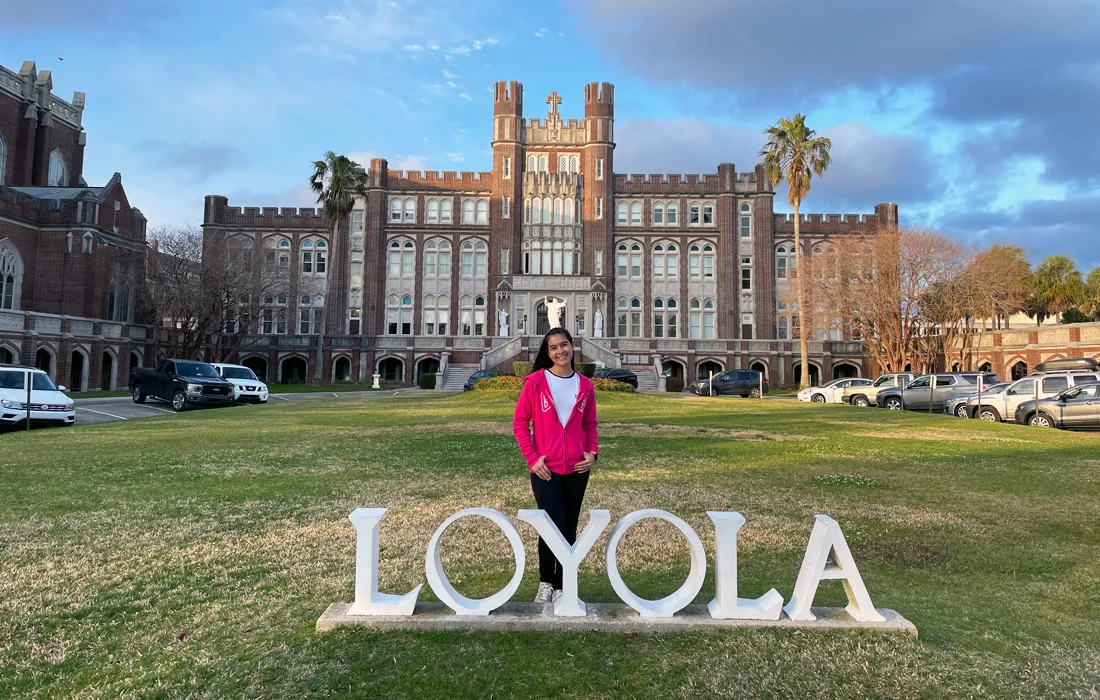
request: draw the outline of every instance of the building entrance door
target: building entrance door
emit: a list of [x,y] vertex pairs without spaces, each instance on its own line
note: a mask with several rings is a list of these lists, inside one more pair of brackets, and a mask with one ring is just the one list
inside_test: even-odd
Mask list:
[[549,330],[548,312],[544,302],[538,302],[536,306],[536,335],[541,336],[546,334]]

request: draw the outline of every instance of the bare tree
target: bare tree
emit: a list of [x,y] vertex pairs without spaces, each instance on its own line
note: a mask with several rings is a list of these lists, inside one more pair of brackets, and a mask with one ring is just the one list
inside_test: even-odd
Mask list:
[[[861,339],[880,367],[888,371],[902,371],[906,365],[930,367],[961,329],[960,320],[966,317],[967,272],[972,258],[963,247],[934,231],[906,229],[883,225],[868,233],[844,236],[834,239],[824,255],[811,255],[797,273],[805,278],[808,318],[815,330],[843,328],[849,337]],[[950,333],[951,339],[944,339],[945,329]]]
[[194,227],[160,227],[149,234],[153,244],[148,263],[145,306],[163,329],[169,355],[176,357],[198,357],[208,348],[215,361],[224,361],[236,354],[249,339],[263,310],[287,293],[287,279],[274,267],[253,258],[252,238],[235,237],[227,241],[222,235],[204,238],[202,231]]

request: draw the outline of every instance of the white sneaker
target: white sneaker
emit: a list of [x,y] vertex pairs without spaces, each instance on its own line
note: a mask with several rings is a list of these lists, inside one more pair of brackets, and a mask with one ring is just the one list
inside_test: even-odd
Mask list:
[[563,595],[563,591],[560,589],[556,589],[553,591],[552,602],[556,602]]
[[544,582],[540,582],[539,587],[534,602],[539,603],[549,603],[553,602],[554,596],[554,590],[552,584]]

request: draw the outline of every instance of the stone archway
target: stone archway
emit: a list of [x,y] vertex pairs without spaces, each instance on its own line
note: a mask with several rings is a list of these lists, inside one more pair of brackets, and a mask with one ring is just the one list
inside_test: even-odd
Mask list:
[[52,377],[54,364],[52,352],[45,348],[40,348],[37,352],[35,358],[35,367],[45,372]]
[[716,375],[724,371],[724,370],[720,363],[712,360],[708,360],[698,364],[697,369],[697,379],[709,379],[710,373],[712,372]]
[[993,370],[991,363],[987,361],[981,364],[978,368],[978,372],[992,372]]
[[1010,370],[1011,380],[1019,379],[1025,377],[1028,373],[1028,366],[1026,362],[1021,360],[1012,365]]
[[[810,386],[820,386],[820,368],[811,362],[809,368],[809,372]],[[801,362],[799,362],[794,365],[794,383],[801,386],[802,373]]]
[[257,356],[252,356],[242,361],[242,365],[249,368],[261,381],[268,382],[267,376],[268,364],[265,358]]
[[767,367],[765,363],[761,361],[756,361],[751,364],[749,368],[751,371],[755,371],[761,373],[766,380],[768,378],[768,374]]
[[341,356],[335,359],[333,366],[333,380],[336,382],[345,382],[350,381],[351,373],[351,360],[346,356]]
[[0,346],[0,364],[15,364],[15,355],[7,346]]
[[378,372],[381,376],[380,378],[385,381],[394,381],[403,382],[405,373],[404,370],[404,363],[400,358],[391,357],[381,360],[378,366]]
[[115,357],[110,351],[104,351],[102,357],[100,381],[100,390],[114,390],[116,386],[116,374]]
[[437,374],[439,369],[439,360],[433,357],[424,357],[417,362],[416,369],[416,377],[418,381],[421,376],[427,374]]
[[[833,379],[860,377],[860,368],[848,362],[840,362],[833,365],[832,376]],[[811,377],[813,376],[813,372],[811,370]]]
[[69,384],[67,388],[71,391],[76,392],[86,391],[87,369],[87,361],[83,352],[79,350],[74,350],[71,355]]
[[280,366],[280,383],[287,384],[298,384],[305,383],[307,378],[308,368],[307,362],[302,357],[292,356],[284,359]]
[[131,351],[129,358],[128,374],[132,374],[133,370],[137,369],[143,366],[142,355],[136,351]]
[[665,376],[684,380],[686,372],[684,365],[681,361],[673,359],[664,359],[662,362]]

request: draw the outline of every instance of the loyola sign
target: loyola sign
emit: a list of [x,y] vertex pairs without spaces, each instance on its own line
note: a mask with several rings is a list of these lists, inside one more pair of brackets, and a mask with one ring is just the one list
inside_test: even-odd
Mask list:
[[[828,516],[817,514],[791,599],[784,605],[783,597],[773,588],[758,599],[737,598],[737,535],[746,520],[737,512],[707,512],[715,531],[715,594],[706,609],[714,620],[779,620],[783,612],[793,621],[815,621],[811,606],[821,580],[841,580],[849,603],[845,610],[856,622],[875,623],[887,621],[874,607],[838,523]],[[685,521],[663,510],[648,509],[631,512],[612,527],[606,550],[607,575],[618,597],[645,618],[670,618],[690,603],[701,590],[706,572],[706,555],[700,538]],[[520,586],[525,566],[525,553],[520,534],[511,521],[499,511],[487,508],[467,508],[448,517],[429,540],[425,561],[427,581],[435,595],[458,616],[486,616],[509,601]],[[467,515],[487,518],[504,532],[514,553],[515,573],[505,588],[486,598],[472,600],[455,591],[444,572],[440,554],[440,539],[451,524]],[[617,569],[617,550],[622,537],[633,524],[653,517],[673,524],[686,538],[690,555],[689,576],[677,591],[659,600],[646,600],[632,593]],[[386,508],[358,508],[348,516],[357,531],[355,599],[346,616],[412,616],[422,584],[402,596],[382,593],[378,589],[379,530]],[[571,546],[543,510],[518,510],[517,519],[532,526],[552,550],[563,568],[563,593],[552,606],[555,617],[585,617],[586,608],[578,593],[578,568],[612,519],[609,510],[589,510],[590,521]]]

